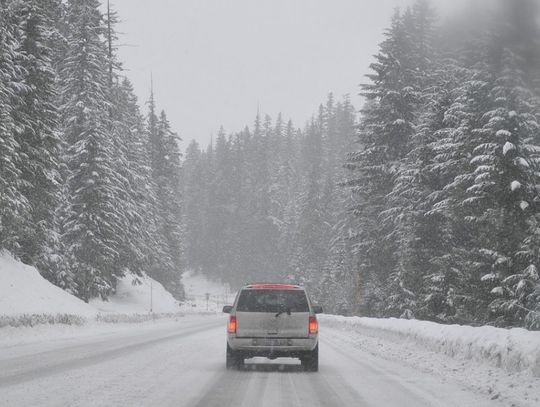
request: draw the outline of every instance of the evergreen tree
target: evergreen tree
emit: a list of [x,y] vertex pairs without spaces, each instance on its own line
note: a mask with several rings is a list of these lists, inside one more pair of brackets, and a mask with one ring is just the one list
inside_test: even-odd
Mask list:
[[426,122],[421,112],[430,107],[428,100],[437,99],[433,93],[436,84],[434,76],[436,55],[433,49],[433,28],[434,14],[427,2],[420,0],[403,16],[403,24],[408,41],[406,46],[410,51],[405,60],[400,63],[401,67],[405,72],[403,79],[408,86],[408,100],[401,104],[400,110],[409,112],[407,116],[411,130],[407,143],[403,150],[403,156],[399,158],[394,173],[392,190],[387,197],[388,208],[383,213],[383,217],[392,222],[392,233],[397,245],[397,263],[396,268],[390,279],[390,300],[388,306],[396,316],[411,317],[418,313],[420,296],[423,288],[423,278],[431,268],[430,259],[434,251],[440,246],[438,226],[434,218],[426,216],[428,197],[434,186],[424,170],[430,162],[431,152],[429,147],[434,129],[432,123]]
[[184,293],[181,281],[181,275],[183,270],[182,257],[182,233],[181,224],[182,216],[180,204],[181,194],[180,176],[181,172],[180,161],[181,156],[178,144],[179,138],[172,130],[164,112],[158,117],[156,114],[153,90],[149,102],[149,111],[147,123],[148,145],[150,160],[152,181],[155,186],[155,206],[152,210],[155,223],[154,238],[160,250],[160,255],[154,255],[151,269],[149,274],[166,286],[177,299],[183,299]]
[[155,189],[151,177],[150,165],[144,121],[139,109],[132,85],[128,79],[123,79],[120,84],[115,84],[112,93],[114,103],[112,111],[113,125],[112,129],[118,144],[116,149],[122,151],[124,159],[116,162],[119,172],[124,175],[126,181],[124,193],[124,206],[123,211],[126,217],[129,232],[125,237],[120,254],[120,264],[134,274],[139,275],[143,272],[147,272],[151,265],[150,259],[157,249],[151,232],[154,228],[152,216],[148,216],[152,211],[155,205]]
[[188,146],[185,153],[185,159],[183,163],[183,180],[184,209],[183,214],[184,218],[183,222],[187,239],[184,244],[184,248],[186,268],[198,271],[200,270],[205,254],[203,250],[203,234],[205,218],[204,216],[205,210],[204,202],[206,186],[204,182],[203,169],[202,152],[197,142],[194,139]]
[[18,124],[15,136],[19,149],[19,154],[24,157],[24,165],[20,166],[21,191],[31,208],[29,215],[21,225],[23,231],[19,243],[21,260],[28,264],[37,265],[44,275],[57,284],[54,267],[51,263],[51,257],[58,254],[49,249],[53,244],[49,239],[54,233],[54,208],[58,207],[59,161],[58,112],[56,105],[56,78],[51,59],[53,52],[50,47],[54,33],[53,25],[39,1],[32,0],[22,3],[15,3],[14,12],[19,30],[18,63],[22,72],[21,79],[24,89],[20,94],[19,102],[14,107],[14,119]]
[[[372,82],[363,86],[363,95],[367,98],[367,102],[362,112],[358,134],[361,150],[350,154],[347,165],[355,174],[346,182],[356,195],[356,204],[353,210],[358,217],[358,256],[363,259],[359,269],[360,278],[365,284],[374,287],[363,298],[363,311],[371,315],[381,315],[387,305],[396,317],[411,310],[404,302],[411,291],[402,269],[398,265],[396,238],[393,234],[393,220],[400,211],[397,207],[390,211],[386,201],[394,186],[394,178],[399,168],[399,162],[407,153],[409,142],[414,129],[414,122],[418,99],[417,90],[412,86],[416,77],[414,67],[408,57],[412,54],[410,36],[407,29],[412,17],[408,11],[404,17],[396,11],[389,30],[385,33],[386,38],[380,46],[380,51],[371,67],[374,73],[367,76]],[[390,277],[394,284],[387,285]],[[386,305],[386,300],[390,295],[390,303]],[[390,291],[382,289],[389,287]]]
[[13,22],[13,13],[8,0],[1,0],[0,5],[0,192],[0,243],[0,248],[8,250],[15,254],[20,253],[19,243],[23,234],[20,225],[27,224],[28,214],[30,210],[28,201],[22,192],[21,170],[23,158],[20,154],[15,132],[18,124],[14,119],[13,106],[21,103],[21,90],[25,90],[22,82],[23,72],[17,62],[22,57],[17,53],[18,46],[16,35],[16,26]]
[[537,269],[538,265],[537,251],[531,243],[537,233],[538,213],[538,159],[540,150],[537,145],[539,132],[537,96],[533,93],[534,83],[527,71],[535,69],[523,51],[524,44],[514,42],[516,38],[525,38],[520,34],[524,27],[530,27],[537,14],[520,13],[520,9],[530,10],[528,1],[521,1],[516,6],[515,14],[508,15],[506,6],[502,8],[503,20],[494,27],[485,59],[489,65],[487,108],[478,127],[473,130],[478,142],[473,151],[471,162],[474,168],[474,182],[468,189],[468,202],[474,205],[471,217],[484,233],[479,242],[479,251],[489,257],[490,271],[482,277],[496,297],[489,306],[496,324],[509,325],[522,325],[534,302],[534,292],[538,279]]
[[117,171],[114,164],[118,158],[115,140],[111,138],[110,108],[107,67],[107,49],[104,39],[104,24],[97,0],[69,0],[67,12],[69,28],[67,53],[61,68],[63,129],[67,149],[65,158],[69,172],[67,181],[68,205],[63,237],[69,254],[70,267],[76,271],[75,279],[79,296],[85,300],[98,296],[106,298],[115,287],[116,281],[124,272],[118,262],[120,249],[124,238],[126,221],[122,208],[122,200],[125,181]]

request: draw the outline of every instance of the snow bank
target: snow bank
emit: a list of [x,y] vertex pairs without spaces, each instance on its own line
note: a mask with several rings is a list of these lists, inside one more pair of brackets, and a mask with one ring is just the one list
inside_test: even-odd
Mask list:
[[320,315],[323,329],[325,325],[356,332],[361,335],[376,336],[397,341],[408,341],[422,347],[454,357],[468,360],[472,359],[490,364],[510,372],[525,372],[540,378],[540,333],[518,328],[512,329],[506,329],[490,327],[475,327],[455,325],[444,325],[425,321],[394,319],[382,319]]
[[139,276],[128,275],[119,280],[116,293],[107,300],[93,299],[88,304],[44,279],[35,268],[24,264],[16,260],[6,251],[0,255],[0,326],[33,326],[47,324],[81,325],[90,320],[101,322],[140,322],[163,317],[173,317],[181,313],[199,314],[204,313],[221,313],[222,306],[233,302],[234,296],[228,285],[212,281],[199,274],[188,272],[183,275],[183,281],[186,291],[186,302],[179,303],[161,284],[147,276]]
[[153,313],[174,313],[180,311],[180,305],[173,297],[161,284],[147,276],[138,277],[131,275],[127,275],[119,280],[115,294],[106,301],[99,299],[94,299],[89,302],[91,306],[101,313],[128,314],[140,314],[149,313],[151,308]]
[[48,314],[53,315],[68,314],[88,317],[96,315],[96,310],[88,304],[44,279],[34,267],[28,266],[14,259],[10,254],[3,252],[0,256],[0,316],[16,317],[33,314],[38,315]]
[[[146,276],[136,278],[130,275],[122,278],[118,283],[117,292],[106,301],[98,299],[91,300],[88,304],[49,282],[40,275],[36,268],[24,264],[14,259],[9,253],[3,252],[0,256],[0,326],[33,326],[45,324],[56,324],[79,325],[83,324],[90,320],[96,320],[102,322],[139,322],[161,317],[173,316],[181,312],[179,303],[164,288],[161,284]],[[150,314],[150,302],[154,313]]]

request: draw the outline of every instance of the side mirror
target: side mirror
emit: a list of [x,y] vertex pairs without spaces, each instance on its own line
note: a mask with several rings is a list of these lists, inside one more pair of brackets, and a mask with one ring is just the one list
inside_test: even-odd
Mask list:
[[313,305],[312,308],[313,312],[316,314],[318,314],[323,313],[323,309],[322,306],[317,305]]
[[227,305],[225,307],[224,305],[222,312],[225,313],[230,314],[232,310],[233,306]]

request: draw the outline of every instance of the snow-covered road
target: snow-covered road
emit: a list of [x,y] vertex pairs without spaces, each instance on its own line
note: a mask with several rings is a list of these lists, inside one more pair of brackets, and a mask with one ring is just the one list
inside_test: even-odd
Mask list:
[[263,359],[248,360],[244,371],[226,371],[224,364],[225,343],[224,318],[202,316],[170,321],[138,325],[109,332],[103,330],[82,336],[59,338],[0,347],[0,406],[194,406],[205,407],[218,406],[273,407],[316,406],[335,407],[394,406],[432,407],[441,406],[493,406],[494,402],[484,396],[470,392],[461,385],[401,363],[377,356],[376,349],[362,349],[352,345],[348,333],[338,329],[322,327],[320,350],[320,372],[306,374],[295,359],[280,359],[270,362]]

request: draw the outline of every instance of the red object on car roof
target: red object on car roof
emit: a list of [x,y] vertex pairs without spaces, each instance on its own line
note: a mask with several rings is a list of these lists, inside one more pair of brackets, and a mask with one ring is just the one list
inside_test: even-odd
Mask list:
[[286,284],[266,283],[258,283],[256,284],[252,284],[248,286],[248,288],[257,289],[295,289],[299,287],[300,286],[290,284]]

